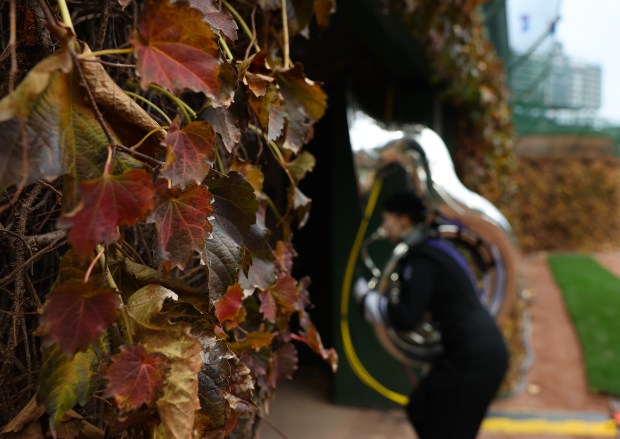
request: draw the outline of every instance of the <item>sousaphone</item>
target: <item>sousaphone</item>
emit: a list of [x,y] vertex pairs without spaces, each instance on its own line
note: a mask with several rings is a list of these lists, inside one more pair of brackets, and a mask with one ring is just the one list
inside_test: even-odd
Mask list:
[[[518,250],[511,227],[504,215],[488,200],[466,188],[456,175],[451,157],[445,144],[439,135],[429,128],[421,125],[386,126],[359,109],[353,102],[348,109],[349,132],[361,194],[367,191],[374,180],[380,178],[391,168],[400,167],[407,177],[403,189],[415,191],[440,218],[435,233],[453,242],[471,266],[481,302],[498,321],[504,319],[513,299],[518,294],[517,271]],[[428,315],[415,331],[404,332],[380,325],[375,326],[376,335],[385,349],[398,360],[408,365],[432,362],[442,351],[441,336],[434,326],[432,315]],[[394,248],[389,259],[382,269],[378,268],[370,254],[369,247],[375,241],[384,238],[379,230],[366,239],[361,251],[362,259],[373,275],[368,286],[385,295],[397,295],[401,292],[398,277],[399,262],[408,253],[407,243],[401,243]]]

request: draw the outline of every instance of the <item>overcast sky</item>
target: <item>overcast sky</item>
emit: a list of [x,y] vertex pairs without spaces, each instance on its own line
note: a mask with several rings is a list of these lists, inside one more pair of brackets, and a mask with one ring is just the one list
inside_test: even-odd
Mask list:
[[548,50],[554,39],[561,42],[565,53],[576,60],[601,65],[603,80],[602,91],[602,107],[600,113],[602,117],[620,122],[620,0],[508,0],[509,36],[514,49],[522,52],[530,48],[539,37],[544,34],[555,17],[559,15],[560,19],[557,24],[555,34],[545,40],[537,51],[542,52]]

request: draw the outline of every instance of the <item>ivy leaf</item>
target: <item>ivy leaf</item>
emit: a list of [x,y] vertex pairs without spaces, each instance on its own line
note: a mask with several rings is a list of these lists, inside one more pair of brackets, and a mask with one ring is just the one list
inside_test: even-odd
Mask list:
[[254,194],[254,189],[240,173],[232,171],[224,176],[211,172],[206,181],[210,191],[213,194],[216,214],[219,218],[226,218],[233,222],[238,222],[248,226],[248,227],[256,222],[256,216],[258,209],[258,203]]
[[[197,336],[201,343],[204,361],[203,368],[199,376],[200,387],[201,410],[198,416],[199,437],[214,439],[224,437],[228,437],[235,426],[241,410],[238,402],[243,400],[250,401],[254,387],[253,380],[249,370],[233,353],[226,344],[215,337],[212,332],[201,331]],[[233,403],[238,410],[236,414],[232,409]]]
[[270,295],[272,295],[279,307],[285,315],[289,315],[296,311],[299,298],[299,293],[297,287],[297,282],[291,275],[284,273],[286,274],[280,274],[275,284],[269,288]]
[[162,326],[167,326],[167,321],[162,318],[161,310],[165,301],[168,300],[177,301],[178,295],[169,289],[159,285],[151,284],[141,288],[130,297],[125,306],[130,317],[132,324],[130,330],[135,337],[137,337],[144,332],[147,336],[149,330],[156,330]]
[[294,212],[295,212],[297,222],[297,226],[300,230],[307,222],[309,216],[311,205],[312,200],[308,197],[296,186],[291,186],[289,193],[289,206],[292,206]]
[[257,351],[263,348],[270,346],[277,333],[275,332],[265,331],[262,327],[258,330],[247,333],[245,339],[230,343],[229,344],[232,351],[238,353],[251,349]]
[[278,241],[276,244],[276,248],[274,252],[275,258],[276,266],[279,272],[286,273],[290,274],[293,266],[293,259],[295,256],[295,252],[293,247],[290,243],[282,241]]
[[131,226],[144,217],[153,205],[154,186],[151,182],[151,177],[146,171],[138,169],[131,169],[120,175],[105,174],[99,178],[80,182],[80,191],[83,203],[74,211],[61,218],[60,226],[69,225],[73,227],[68,235],[69,240],[76,251],[81,258],[86,258],[99,242],[109,244],[120,238],[117,226]]
[[166,143],[168,150],[166,162],[161,174],[164,177],[168,178],[173,186],[190,184],[192,182],[199,183],[204,180],[215,158],[215,139],[213,130],[209,124],[199,121],[190,122],[185,128],[180,129],[180,120],[176,119],[168,132]]
[[162,388],[162,394],[155,403],[167,437],[173,439],[185,439],[192,436],[196,411],[200,405],[198,397],[198,374],[202,367],[201,346],[195,337],[190,334],[190,324],[183,322],[171,323],[165,314],[161,312],[164,301],[177,299],[177,294],[159,285],[147,285],[134,293],[128,300],[126,306],[130,323],[130,328],[135,343],[144,345],[148,353],[157,353],[166,357],[170,368]]
[[292,334],[293,339],[303,342],[308,345],[308,347],[323,358],[331,367],[333,372],[337,371],[338,363],[338,355],[333,348],[326,349],[323,345],[320,335],[316,329],[309,316],[306,311],[299,311],[299,319],[302,330],[301,335]]
[[221,298],[214,302],[215,312],[216,316],[221,324],[226,326],[227,330],[235,327],[240,323],[244,321],[246,316],[246,311],[243,306],[244,294],[243,290],[238,283],[229,287],[225,293]]
[[157,186],[158,204],[150,215],[148,220],[155,223],[159,234],[159,246],[162,257],[182,269],[187,261],[192,255],[194,251],[201,252],[212,229],[208,217],[214,212],[211,203],[212,196],[204,185],[195,185],[186,190],[174,189],[168,189],[165,181],[160,181]]
[[54,341],[64,353],[70,356],[79,351],[86,351],[90,345],[98,339],[118,317],[118,307],[120,303],[120,297],[114,289],[97,287],[92,281],[86,284],[78,281],[69,281],[51,290],[43,307],[39,332],[46,336],[47,344]]
[[287,112],[284,100],[277,86],[272,84],[267,87],[264,95],[259,97],[253,96],[249,96],[248,103],[250,107],[256,116],[260,125],[264,132],[267,132],[269,140],[275,140],[280,137],[285,125],[287,116]]
[[242,175],[233,171],[224,176],[211,172],[205,181],[214,198],[215,215],[223,229],[236,243],[249,249],[254,253],[264,255],[269,254],[268,246],[266,240],[266,230],[264,226],[257,223],[258,202],[254,193],[254,189]]
[[230,153],[234,147],[241,139],[241,132],[239,118],[228,108],[219,108],[207,107],[202,114],[202,116],[213,128],[220,137],[227,151]]
[[102,165],[106,158],[108,141],[91,108],[83,99],[84,93],[77,80],[68,50],[63,49],[35,66],[13,93],[0,100],[0,186],[33,182],[41,178],[52,178],[67,173],[79,179],[92,178],[101,173]]
[[241,174],[252,186],[256,194],[261,194],[263,191],[264,175],[260,167],[253,165],[249,162],[245,162],[238,158],[235,158],[231,165],[231,170],[235,171]]
[[[159,271],[147,266],[133,262],[127,258],[122,261],[122,280],[118,284],[122,291],[129,291],[133,292],[142,287],[151,284],[157,284],[175,291],[179,296],[179,300],[190,304],[200,311],[205,313],[209,311],[210,305],[206,299],[208,292],[203,285],[198,288],[192,286],[170,272]],[[125,284],[129,284],[126,290],[124,288]]]
[[190,6],[199,10],[204,14],[204,21],[208,23],[213,28],[222,32],[229,40],[234,41],[238,38],[237,34],[238,26],[229,12],[218,7],[213,0],[189,0]]
[[216,36],[205,22],[202,13],[183,2],[171,3],[167,1],[148,0],[145,4],[138,25],[139,31],[134,35],[133,40],[142,87],[146,89],[150,83],[156,83],[176,93],[186,89],[204,93],[215,100],[220,86],[219,71],[218,47],[215,41]]
[[244,289],[251,289],[255,288],[266,289],[274,283],[276,275],[275,270],[275,265],[273,260],[260,257],[254,256],[248,271],[247,275],[243,273],[240,273],[239,278],[240,283]]
[[296,152],[306,143],[310,134],[310,129],[311,125],[322,117],[326,109],[327,103],[327,97],[319,85],[306,78],[303,71],[303,66],[298,63],[292,68],[286,71],[281,71],[276,73],[276,77],[282,94],[286,102],[289,123],[286,141],[284,147],[292,150]]
[[107,392],[113,396],[118,407],[125,412],[140,408],[144,404],[150,408],[160,394],[167,371],[166,357],[158,353],[148,353],[143,346],[139,345],[121,347],[121,352],[111,357],[112,362],[105,371],[108,383]]
[[278,348],[274,353],[271,360],[271,365],[267,379],[267,383],[271,388],[275,390],[278,382],[284,379],[292,379],[293,375],[298,367],[298,355],[297,350],[292,343],[286,343]]
[[212,221],[213,230],[210,237],[207,241],[202,253],[202,257],[208,269],[209,275],[208,285],[210,297],[217,299],[226,291],[229,286],[237,282],[239,270],[242,266],[245,254],[244,248],[236,244],[222,229],[217,218]]
[[94,382],[97,359],[96,354],[91,350],[84,352],[79,352],[71,358],[60,351],[55,345],[43,352],[43,363],[39,372],[39,386],[37,394],[38,402],[44,405],[52,423],[56,426],[61,420],[64,414],[77,404],[84,405],[91,396],[94,390]]
[[260,303],[259,310],[263,315],[266,320],[274,324],[276,320],[277,309],[276,302],[274,297],[269,290],[262,290],[259,294]]
[[310,153],[306,151],[302,151],[295,159],[287,163],[286,166],[296,183],[299,183],[305,176],[308,172],[312,172],[316,163],[315,157]]

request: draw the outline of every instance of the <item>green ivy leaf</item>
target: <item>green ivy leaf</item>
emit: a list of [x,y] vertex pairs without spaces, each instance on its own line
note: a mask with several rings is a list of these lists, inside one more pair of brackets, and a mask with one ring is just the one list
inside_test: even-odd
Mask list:
[[108,141],[91,108],[84,99],[84,91],[78,84],[77,75],[72,69],[72,63],[67,51],[61,50],[38,64],[19,85],[13,94],[6,96],[0,103],[0,186],[18,183],[29,183],[42,178],[52,178],[66,173],[77,179],[93,178],[101,173],[107,153]]
[[295,159],[285,165],[288,169],[297,184],[298,182],[304,178],[307,173],[312,171],[316,163],[315,157],[310,153],[306,151],[302,151]]
[[77,404],[85,404],[92,395],[97,361],[97,357],[93,351],[79,352],[71,358],[64,354],[57,347],[53,346],[43,352],[43,363],[39,375],[39,387],[37,395],[38,401],[45,406],[47,412],[50,416],[50,423],[57,426],[64,414]]

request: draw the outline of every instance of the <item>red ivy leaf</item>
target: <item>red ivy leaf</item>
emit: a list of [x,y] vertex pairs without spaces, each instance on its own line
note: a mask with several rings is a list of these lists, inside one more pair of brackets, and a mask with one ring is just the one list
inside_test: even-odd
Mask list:
[[69,356],[73,356],[77,351],[85,351],[118,318],[119,295],[114,289],[97,287],[91,282],[85,284],[78,281],[68,281],[53,289],[49,294],[43,308],[40,323],[40,331],[49,341],[57,343],[62,351]]
[[60,225],[72,225],[68,237],[70,242],[80,257],[85,259],[100,241],[109,244],[119,239],[118,226],[131,226],[144,217],[153,205],[154,186],[151,182],[151,177],[145,170],[131,169],[120,175],[105,174],[99,178],[80,182],[80,189],[82,204],[71,213],[60,219]]
[[184,129],[179,129],[179,121],[175,120],[168,133],[166,140],[168,151],[166,163],[161,175],[169,179],[173,186],[184,185],[194,182],[199,183],[206,177],[215,157],[215,138],[213,130],[209,124],[199,121],[190,122]]
[[265,319],[272,323],[275,323],[277,309],[275,300],[272,294],[270,294],[269,290],[264,290],[259,293],[260,304],[259,311],[264,315]]
[[276,244],[276,248],[274,252],[276,265],[277,269],[281,272],[287,273],[291,273],[295,252],[293,247],[290,243],[282,241],[278,241]]
[[158,230],[160,252],[163,258],[182,269],[194,251],[201,252],[204,248],[206,240],[212,229],[208,217],[214,213],[211,203],[212,196],[204,185],[195,185],[186,190],[174,189],[168,189],[165,180],[160,180],[157,187],[158,204],[149,217],[149,221],[154,222]]
[[145,3],[139,22],[139,32],[132,38],[138,60],[137,64],[141,77],[141,84],[144,89],[151,83],[156,83],[176,93],[186,89],[204,93],[215,99],[220,86],[219,71],[218,47],[215,41],[216,36],[205,22],[202,13],[183,2],[173,3],[166,1],[150,0]]
[[243,322],[246,316],[246,311],[243,306],[244,292],[238,283],[229,287],[226,292],[221,298],[214,303],[217,318],[223,326],[225,324],[228,329],[232,328]]
[[333,348],[326,349],[323,345],[320,335],[316,329],[309,316],[305,311],[299,311],[299,317],[300,325],[302,329],[301,335],[292,334],[293,339],[306,343],[312,350],[323,358],[331,367],[334,372],[337,370],[338,364],[338,355]]
[[297,369],[298,365],[298,355],[297,350],[292,343],[286,343],[277,349],[271,359],[271,365],[267,379],[267,383],[271,388],[275,390],[277,386],[277,383],[283,379],[292,379],[294,373]]
[[106,371],[108,383],[107,391],[113,395],[118,406],[124,411],[130,411],[138,408],[143,404],[151,407],[156,397],[160,394],[166,373],[166,358],[161,354],[147,352],[142,345],[135,345],[121,348],[121,353],[111,357],[112,362]]
[[297,305],[299,297],[299,293],[297,287],[297,281],[291,276],[285,273],[280,275],[274,285],[269,288],[269,291],[282,311],[286,314],[290,314],[297,310]]

